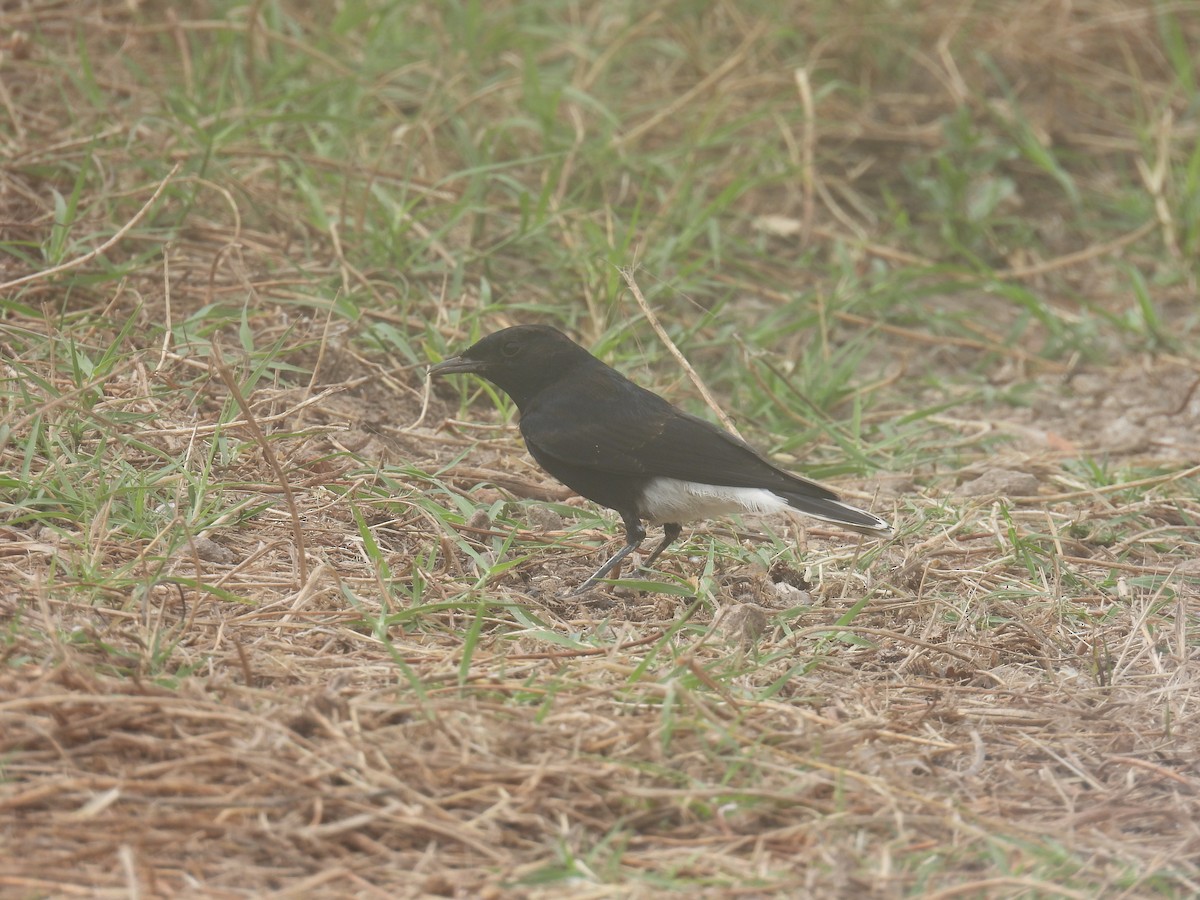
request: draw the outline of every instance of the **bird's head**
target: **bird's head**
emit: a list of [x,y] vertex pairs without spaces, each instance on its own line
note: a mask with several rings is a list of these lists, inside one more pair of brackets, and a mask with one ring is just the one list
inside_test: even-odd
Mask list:
[[517,325],[491,334],[481,339],[461,354],[432,365],[428,371],[429,377],[468,373],[478,375],[490,381],[509,395],[520,409],[541,390],[559,380],[565,372],[584,361],[594,359],[589,352],[553,327],[538,325]]

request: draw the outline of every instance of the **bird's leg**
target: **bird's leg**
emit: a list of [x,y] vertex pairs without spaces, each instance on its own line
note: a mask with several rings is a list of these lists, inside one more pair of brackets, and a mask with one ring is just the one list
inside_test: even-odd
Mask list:
[[654,562],[679,536],[682,530],[681,524],[677,523],[666,523],[664,526],[664,535],[662,540],[646,560],[642,564],[642,568],[649,568]]
[[639,546],[646,537],[646,532],[636,515],[622,514],[626,532],[626,544],[584,582],[577,588],[566,595],[576,596],[590,590],[596,582],[605,577]]

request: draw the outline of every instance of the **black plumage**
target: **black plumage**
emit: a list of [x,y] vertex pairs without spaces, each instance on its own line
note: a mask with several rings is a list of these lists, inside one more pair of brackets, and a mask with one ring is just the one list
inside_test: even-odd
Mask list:
[[520,429],[531,455],[546,472],[581,495],[622,515],[627,544],[575,591],[581,594],[618,566],[647,536],[641,521],[664,525],[664,538],[643,565],[649,566],[680,535],[682,522],[735,512],[769,512],[787,507],[867,535],[887,536],[892,528],[879,517],[841,502],[831,490],[779,468],[737,437],[707,421],[681,411],[661,397],[631,382],[560,332],[547,326],[519,325],[492,333],[457,356],[431,366],[429,376],[471,372],[487,379],[509,395],[520,411]]

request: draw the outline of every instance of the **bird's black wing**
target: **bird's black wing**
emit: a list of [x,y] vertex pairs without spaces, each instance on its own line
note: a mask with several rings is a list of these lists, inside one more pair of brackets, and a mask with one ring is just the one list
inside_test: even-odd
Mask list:
[[803,493],[814,498],[836,499],[836,494],[823,487],[777,468],[742,440],[709,422],[678,410],[664,399],[622,378],[618,380],[590,377],[583,392],[557,392],[526,410],[521,419],[521,431],[536,456],[550,457],[572,467],[623,476],[659,476],[711,484]]

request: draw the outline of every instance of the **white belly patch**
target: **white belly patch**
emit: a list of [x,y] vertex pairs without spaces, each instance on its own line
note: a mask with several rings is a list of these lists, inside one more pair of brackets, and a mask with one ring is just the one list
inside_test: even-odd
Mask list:
[[651,524],[680,523],[738,513],[772,513],[788,508],[786,501],[765,489],[711,485],[658,476],[651,480],[643,491],[641,509],[645,519]]

